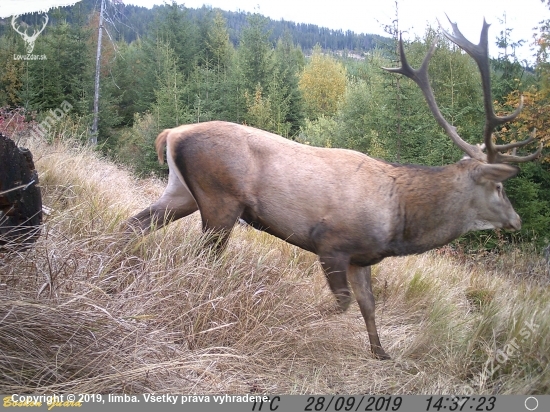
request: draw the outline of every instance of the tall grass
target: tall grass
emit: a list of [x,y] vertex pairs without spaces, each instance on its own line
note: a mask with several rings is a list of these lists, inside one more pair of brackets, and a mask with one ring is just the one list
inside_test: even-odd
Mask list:
[[[197,213],[127,245],[118,232],[123,221],[155,200],[163,190],[163,183],[154,179],[137,180],[128,172],[98,157],[90,150],[64,140],[52,139],[51,145],[34,139],[23,143],[33,151],[43,191],[43,201],[52,211],[45,219],[42,236],[32,249],[1,255],[0,268],[0,393],[54,392],[301,393],[471,393],[548,393],[550,389],[548,358],[550,350],[550,299],[548,271],[543,258],[517,250],[487,263],[466,261],[438,252],[385,260],[373,269],[379,330],[382,342],[392,361],[379,361],[371,358],[365,324],[355,303],[345,314],[338,313],[315,256],[251,228],[236,227],[227,250],[217,257],[204,247]],[[526,323],[534,329],[527,335]]]

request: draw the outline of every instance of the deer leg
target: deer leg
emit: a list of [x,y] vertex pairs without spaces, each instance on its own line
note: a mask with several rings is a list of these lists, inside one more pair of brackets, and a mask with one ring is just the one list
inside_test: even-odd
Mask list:
[[126,221],[126,232],[133,232],[137,229],[146,234],[153,230],[159,229],[171,222],[186,216],[199,209],[194,198],[186,186],[172,173],[170,173],[167,187],[160,199],[149,207],[140,212]]
[[361,267],[353,265],[349,265],[348,272],[350,283],[359,306],[366,325],[372,352],[376,358],[383,360],[390,358],[382,348],[375,323],[375,300],[372,292],[371,281],[371,266]]
[[189,215],[197,210],[196,204],[192,206],[188,205],[183,205],[179,207],[171,207],[167,206],[160,200],[127,220],[127,224],[128,230],[132,230],[136,228],[140,229],[143,234],[147,234],[152,230],[157,230],[174,221]]
[[207,232],[210,234],[209,243],[214,246],[219,253],[225,249],[233,227],[244,210],[244,206],[239,202],[232,198],[222,196],[215,199],[211,198],[207,199],[202,198],[202,205],[200,208],[202,222],[203,232]]
[[346,271],[349,264],[349,258],[342,256],[334,256],[320,255],[319,258],[325,275],[330,288],[332,292],[335,296],[339,307],[342,312],[346,311],[350,303],[350,292],[347,281]]

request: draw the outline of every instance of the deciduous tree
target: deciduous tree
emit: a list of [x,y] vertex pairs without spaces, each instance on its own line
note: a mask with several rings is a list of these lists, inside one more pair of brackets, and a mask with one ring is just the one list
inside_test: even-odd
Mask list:
[[330,56],[323,54],[319,44],[314,49],[310,60],[303,70],[300,77],[299,86],[304,98],[307,113],[310,118],[316,118],[321,115],[330,116],[335,114],[338,106],[338,102],[342,99],[346,88],[346,71],[343,65]]

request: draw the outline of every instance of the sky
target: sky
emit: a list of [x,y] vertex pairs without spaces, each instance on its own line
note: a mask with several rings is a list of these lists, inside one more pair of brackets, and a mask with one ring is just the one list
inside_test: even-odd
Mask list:
[[37,12],[46,11],[52,7],[73,5],[80,0],[0,0],[0,18],[5,18],[10,17],[13,15]]
[[[399,10],[400,30],[404,31],[404,39],[413,39],[417,36],[422,37],[427,26],[437,27],[437,19],[450,31],[450,25],[445,16],[445,12],[456,23],[467,38],[477,44],[484,17],[492,24],[489,34],[491,55],[496,57],[497,51],[494,39],[504,27],[512,28],[512,40],[524,39],[527,43],[517,52],[520,59],[533,60],[532,42],[533,30],[541,20],[550,19],[550,9],[538,0],[399,0]],[[385,35],[381,25],[390,24],[395,16],[395,0],[328,0],[324,1],[284,0],[180,0],[179,3],[191,8],[198,8],[204,4],[230,11],[238,11],[257,12],[276,20],[284,19],[298,23],[309,23],[333,29],[351,30],[357,33],[365,33]],[[41,10],[48,6],[71,4],[78,1],[72,0],[0,0],[0,17],[4,18],[16,14]],[[151,7],[155,4],[163,4],[165,0],[122,0],[127,4]],[[506,25],[500,23],[505,17]]]

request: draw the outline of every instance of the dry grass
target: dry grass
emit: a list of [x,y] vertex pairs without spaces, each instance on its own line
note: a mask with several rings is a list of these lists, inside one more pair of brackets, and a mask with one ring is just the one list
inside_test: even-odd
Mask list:
[[[355,393],[415,394],[424,393],[542,393],[550,392],[549,343],[550,329],[550,295],[547,269],[542,260],[516,251],[485,264],[465,262],[435,252],[403,258],[388,259],[374,268],[378,329],[386,351],[392,355],[392,361],[377,361],[370,356],[365,324],[355,303],[346,314],[338,314],[315,256],[255,230],[237,226],[225,254],[216,257],[203,247],[198,214],[190,216],[126,247],[117,232],[123,220],[149,204],[163,191],[163,183],[153,179],[138,181],[127,172],[75,145],[57,142],[52,145],[29,141],[40,175],[45,204],[54,210],[45,220],[42,236],[33,249],[1,255],[0,267],[0,392],[181,393]],[[525,321],[539,325],[527,337]],[[490,373],[491,359],[496,358],[497,371]]]

